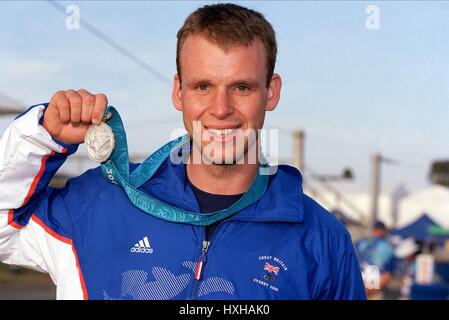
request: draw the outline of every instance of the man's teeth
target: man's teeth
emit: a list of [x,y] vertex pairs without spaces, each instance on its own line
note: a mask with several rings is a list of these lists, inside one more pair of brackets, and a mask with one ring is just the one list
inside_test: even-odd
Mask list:
[[209,133],[215,135],[219,135],[223,136],[231,134],[237,130],[237,128],[232,128],[230,129],[208,129]]

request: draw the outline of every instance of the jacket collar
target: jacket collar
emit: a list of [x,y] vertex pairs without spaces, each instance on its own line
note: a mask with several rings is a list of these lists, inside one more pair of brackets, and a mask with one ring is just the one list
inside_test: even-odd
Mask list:
[[[240,221],[265,222],[285,222],[298,223],[303,221],[304,217],[304,196],[302,188],[302,177],[300,173],[296,168],[284,165],[277,166],[276,173],[269,177],[268,185],[264,195],[260,200],[232,216],[227,220]],[[200,212],[199,206],[190,184],[187,179],[185,165],[183,164],[174,164],[168,157],[157,171],[154,176],[141,187],[142,191],[173,206],[181,208],[185,210],[196,212]]]

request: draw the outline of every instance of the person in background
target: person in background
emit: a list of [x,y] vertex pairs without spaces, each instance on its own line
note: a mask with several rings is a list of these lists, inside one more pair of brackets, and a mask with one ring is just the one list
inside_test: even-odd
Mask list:
[[356,243],[356,249],[364,280],[367,297],[374,300],[384,298],[383,291],[392,278],[395,267],[394,247],[388,238],[389,231],[383,222],[378,220],[374,225],[370,236],[362,239]]
[[404,300],[410,299],[410,288],[413,283],[415,275],[416,268],[415,259],[417,255],[420,251],[418,245],[413,238],[408,238],[401,241],[395,249],[395,255],[398,260],[396,266],[395,275],[400,281],[400,295],[399,299]]

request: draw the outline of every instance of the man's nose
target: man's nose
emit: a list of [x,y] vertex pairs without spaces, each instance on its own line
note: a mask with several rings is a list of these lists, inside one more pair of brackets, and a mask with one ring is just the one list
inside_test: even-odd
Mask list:
[[225,90],[218,90],[215,95],[209,109],[209,113],[218,119],[223,119],[232,114],[234,110],[231,99],[229,96],[229,93]]

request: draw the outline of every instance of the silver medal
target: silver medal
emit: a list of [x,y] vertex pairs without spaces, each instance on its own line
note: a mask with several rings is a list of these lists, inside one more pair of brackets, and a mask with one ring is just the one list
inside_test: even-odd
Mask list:
[[113,131],[106,123],[102,122],[97,125],[91,125],[87,131],[85,138],[85,144],[89,158],[94,161],[99,162],[104,162],[109,159],[114,149],[115,145],[115,141]]

